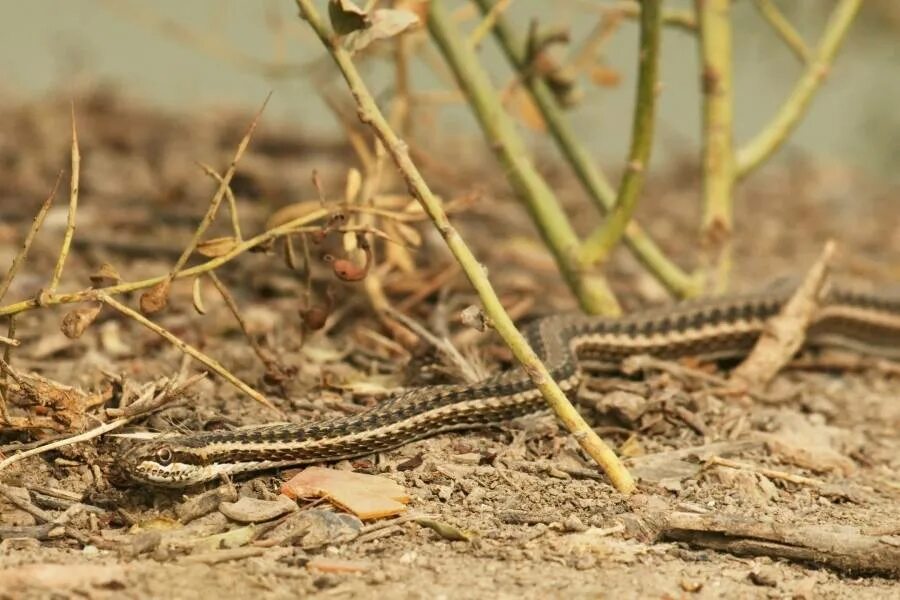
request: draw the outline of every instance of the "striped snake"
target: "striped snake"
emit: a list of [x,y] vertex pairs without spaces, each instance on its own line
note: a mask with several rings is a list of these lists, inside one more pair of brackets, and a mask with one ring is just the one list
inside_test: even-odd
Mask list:
[[[256,426],[224,432],[210,432],[159,438],[138,445],[123,456],[121,463],[131,480],[169,487],[182,487],[215,479],[220,476],[294,465],[339,460],[380,452],[446,431],[489,425],[546,409],[540,393],[522,369],[514,369],[473,384],[435,385],[401,391],[364,413],[321,422]],[[605,365],[614,372],[626,357],[644,354],[667,360],[690,356],[705,359],[737,358],[746,355],[762,331],[766,320],[778,312],[790,296],[789,290],[682,303],[666,309],[646,311],[617,319],[576,315],[553,315],[535,321],[526,331],[526,336],[562,389],[570,396],[575,395],[582,380],[582,365]],[[869,354],[900,357],[900,297],[882,297],[833,288],[822,300],[806,334],[806,346],[837,346]]]

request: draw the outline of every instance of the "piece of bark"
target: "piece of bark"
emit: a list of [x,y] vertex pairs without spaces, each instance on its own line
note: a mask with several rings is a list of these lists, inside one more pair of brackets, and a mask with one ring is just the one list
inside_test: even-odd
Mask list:
[[799,525],[792,523],[762,523],[755,519],[729,515],[699,514],[676,512],[664,516],[659,534],[661,539],[685,542],[691,545],[742,555],[765,556],[809,563],[856,575],[875,575],[900,579],[900,540],[895,536],[876,536],[862,534],[857,527],[841,525]]
[[761,335],[750,354],[731,374],[730,381],[745,388],[751,388],[768,383],[782,367],[790,361],[803,344],[808,326],[812,320],[818,307],[819,296],[826,278],[835,247],[834,241],[828,240],[821,254],[789,301],[783,306],[779,313],[767,322]]

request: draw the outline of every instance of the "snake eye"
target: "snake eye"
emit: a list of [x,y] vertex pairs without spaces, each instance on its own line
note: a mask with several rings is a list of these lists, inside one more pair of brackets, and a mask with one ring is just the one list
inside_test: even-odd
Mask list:
[[157,450],[156,455],[157,462],[163,466],[167,466],[172,462],[173,458],[173,453],[168,447],[164,447]]

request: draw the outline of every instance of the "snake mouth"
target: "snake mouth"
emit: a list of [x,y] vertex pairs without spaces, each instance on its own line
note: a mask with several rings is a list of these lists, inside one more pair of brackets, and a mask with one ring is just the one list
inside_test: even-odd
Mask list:
[[145,441],[134,445],[123,453],[116,467],[122,479],[132,483],[147,484],[163,487],[185,487],[211,480],[216,476],[209,466],[199,461],[200,457],[196,453],[178,452],[167,440],[148,443]]

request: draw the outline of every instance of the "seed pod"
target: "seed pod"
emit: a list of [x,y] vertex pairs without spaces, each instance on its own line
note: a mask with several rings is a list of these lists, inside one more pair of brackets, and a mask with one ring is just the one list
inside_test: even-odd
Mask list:
[[80,338],[89,325],[93,322],[101,310],[102,304],[98,302],[89,305],[75,309],[67,313],[64,317],[60,328],[63,334],[70,339],[75,339]]

